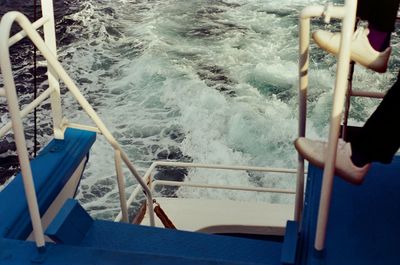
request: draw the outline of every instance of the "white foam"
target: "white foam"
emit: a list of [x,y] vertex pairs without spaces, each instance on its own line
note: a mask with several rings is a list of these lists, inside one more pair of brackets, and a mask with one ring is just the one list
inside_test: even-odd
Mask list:
[[[72,18],[82,22],[82,29],[74,29],[87,38],[79,38],[74,45],[67,46],[61,54],[66,59],[65,64],[76,79],[81,78],[82,88],[102,117],[142,172],[160,152],[173,146],[181,150],[183,154],[192,158],[194,162],[204,162],[222,164],[286,167],[295,167],[296,155],[292,143],[297,134],[297,50],[298,12],[306,5],[320,1],[287,0],[281,1],[244,0],[210,1],[126,1],[99,2],[85,1],[86,8]],[[323,138],[326,134],[328,119],[330,95],[334,79],[334,62],[332,58],[324,64],[311,58],[309,117],[308,135]],[[233,173],[228,176],[220,172],[211,172],[207,170],[192,170],[188,176],[192,181],[237,185],[265,185],[293,187],[295,179],[279,176],[250,176],[248,172]],[[110,150],[103,140],[93,149],[89,170],[82,184],[87,186],[87,192],[95,185],[103,185],[99,180],[115,178],[112,156],[103,157]],[[116,194],[115,185],[109,184],[112,188],[101,198],[84,202],[94,215],[111,216],[108,209],[94,209],[103,204],[114,212],[118,207],[118,200],[112,201]],[[235,194],[230,192],[181,189],[180,195],[224,197],[239,199],[249,198],[248,193]],[[370,76],[357,69],[365,79],[361,84],[367,84],[374,80],[379,87],[388,83],[382,76]],[[255,195],[258,200],[288,200],[279,196]],[[184,139],[178,142],[171,138],[170,130],[184,134]],[[360,108],[367,109],[377,103],[363,103]],[[71,115],[78,120],[85,120],[84,115]],[[66,100],[71,109],[77,107],[71,101]],[[112,8],[115,12],[103,12],[103,8]],[[228,92],[219,91],[222,85]],[[82,81],[82,76],[90,82]],[[313,50],[323,56],[321,51]],[[134,183],[130,180],[130,189]]]

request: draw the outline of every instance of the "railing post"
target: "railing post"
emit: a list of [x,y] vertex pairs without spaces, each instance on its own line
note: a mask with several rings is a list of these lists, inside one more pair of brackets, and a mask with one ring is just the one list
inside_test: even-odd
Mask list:
[[11,26],[18,15],[18,13],[9,13],[2,17],[0,28],[0,67],[3,75],[5,92],[10,115],[12,122],[12,126],[22,175],[25,193],[28,205],[29,213],[31,218],[34,237],[38,249],[43,249],[45,246],[45,241],[35,189],[32,173],[29,160],[29,155],[26,146],[26,142],[24,133],[24,129],[20,115],[20,111],[18,101],[14,79],[11,66],[8,41],[10,34]]
[[[53,67],[47,62],[48,68],[48,73],[49,87],[53,89],[53,91],[50,96],[52,112],[54,136],[57,139],[64,139],[64,132],[62,128],[62,121],[63,123],[60,92],[59,78]],[[53,0],[41,0],[42,14],[43,17],[48,19],[47,23],[44,24],[43,27],[45,43],[54,56],[57,57],[56,42],[55,26],[53,4]]]
[[[309,55],[309,44],[310,18],[300,18],[300,27],[299,34],[300,38],[299,49],[299,55],[300,59],[299,64],[299,132],[299,137],[305,137],[306,123],[307,101],[308,75]],[[303,207],[304,185],[304,158],[300,155],[298,155],[298,167],[296,189],[295,206],[295,210],[294,215],[295,221],[300,222]]]
[[120,203],[122,215],[122,221],[127,223],[129,222],[128,217],[128,211],[126,198],[125,191],[125,183],[123,174],[121,157],[121,153],[119,150],[115,150],[115,165],[116,169],[117,179],[119,194]]
[[[309,54],[310,32],[310,18],[314,16],[322,16],[325,7],[319,6],[311,6],[306,8],[301,12],[299,21],[300,25],[299,30],[299,101],[299,137],[304,137],[306,130],[307,97],[308,81]],[[304,159],[300,154],[298,157],[296,190],[294,217],[295,221],[300,222],[303,208],[304,186]]]
[[351,41],[354,30],[357,1],[355,0],[345,0],[345,14],[343,19],[340,46],[338,60],[337,73],[333,98],[333,103],[331,115],[327,154],[323,176],[323,180],[319,207],[318,218],[315,242],[315,249],[319,251],[323,250],[325,245],[326,231],[328,220],[330,203],[332,192],[333,179],[336,159],[337,144],[339,135],[341,120],[347,85],[349,69]]

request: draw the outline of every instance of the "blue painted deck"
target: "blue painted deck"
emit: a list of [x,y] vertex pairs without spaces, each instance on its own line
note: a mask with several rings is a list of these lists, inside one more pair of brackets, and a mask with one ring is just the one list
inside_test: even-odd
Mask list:
[[239,238],[217,235],[212,235],[168,229],[97,220],[93,220],[79,204],[76,200],[71,199],[66,202],[61,210],[46,231],[47,235],[54,240],[65,245],[76,246],[83,248],[88,248],[105,249],[109,251],[121,251],[135,253],[143,253],[152,254],[155,256],[171,256],[184,259],[218,261],[236,263],[249,263],[271,265],[276,265],[280,264],[282,243],[263,240],[259,240]]
[[313,248],[320,193],[322,170],[310,166],[308,175],[303,224],[299,246],[299,258],[302,265],[312,265],[317,264],[336,265],[340,264],[365,265],[371,264],[387,265],[400,264],[400,158],[396,157],[391,165],[374,164],[362,185],[358,186],[351,185],[336,177],[334,181],[333,194],[330,211],[330,217],[327,232],[326,250],[322,253],[316,253]]
[[168,255],[162,255],[150,252],[143,252],[111,250],[100,248],[74,246],[59,244],[56,245],[51,243],[47,244],[47,249],[44,254],[38,255],[37,250],[33,242],[5,239],[0,238],[0,265],[30,265],[34,264],[53,265],[94,265],[128,265],[132,264],[149,265],[169,265],[173,264],[178,265],[230,265],[234,264],[241,265],[255,265],[260,263],[244,262],[236,262],[203,258],[197,258]]
[[[335,177],[325,252],[317,253],[313,248],[321,185],[322,171],[310,165],[309,170],[303,217],[300,234],[297,233],[297,223],[289,221],[286,237],[284,243],[216,235],[212,235],[94,220],[73,200],[62,209],[49,230],[58,244],[48,243],[44,254],[39,255],[33,242],[18,240],[26,236],[30,229],[30,224],[20,177],[6,188],[0,195],[0,264],[28,264],[37,263],[45,265],[50,264],[159,264],[253,264],[276,265],[283,264],[314,265],[318,264],[333,265],[349,264],[354,265],[387,265],[400,263],[400,157],[396,157],[391,165],[374,164],[362,185],[357,187]],[[40,203],[42,212],[48,202],[65,183],[70,172],[87,153],[96,135],[92,133],[84,134],[77,130],[69,130],[66,136],[66,141],[53,141],[32,164]],[[72,163],[64,168],[57,165],[60,161]],[[52,175],[59,176],[57,181],[51,179]],[[62,226],[65,220],[67,225]]]
[[[69,179],[84,157],[87,156],[90,149],[96,138],[96,133],[74,129],[67,129],[65,133],[65,140],[52,140],[40,153],[36,158],[31,161],[31,166],[40,212],[43,215]],[[0,237],[25,240],[28,237],[32,230],[21,174],[18,174],[15,178],[4,190],[0,192]]]

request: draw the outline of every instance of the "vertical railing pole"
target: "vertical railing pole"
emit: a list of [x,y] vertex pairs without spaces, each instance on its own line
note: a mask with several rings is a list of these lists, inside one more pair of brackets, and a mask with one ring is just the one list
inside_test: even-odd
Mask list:
[[[50,97],[52,112],[54,136],[57,139],[64,139],[64,132],[62,129],[62,113],[60,93],[59,77],[53,68],[48,62],[48,72],[49,86],[54,89]],[[54,56],[57,57],[56,42],[55,26],[53,4],[53,0],[41,0],[42,14],[43,17],[48,18],[48,22],[43,25],[43,28],[45,43]]]
[[12,71],[10,59],[8,43],[11,27],[16,15],[15,13],[8,16],[3,16],[0,29],[0,66],[4,82],[5,93],[7,98],[7,102],[11,119],[20,166],[29,211],[32,223],[33,233],[38,249],[43,249],[45,245],[45,241],[35,189],[32,173],[29,160],[29,155],[26,146],[27,146],[24,133],[24,129],[20,115],[20,111],[18,101],[15,84]]
[[136,171],[136,170],[129,160],[129,159],[126,154],[126,153],[121,150],[121,157],[122,159],[133,174],[136,178],[140,185],[143,189],[145,193],[147,200],[147,207],[149,214],[150,226],[155,226],[155,221],[154,210],[153,199],[151,191],[147,185],[144,181],[139,175]]
[[[321,16],[324,11],[324,7],[320,6],[310,6],[302,10],[299,21],[300,26],[299,31],[299,102],[299,120],[298,137],[305,137],[306,127],[307,101],[308,79],[309,57],[310,31],[310,18],[316,16]],[[295,221],[300,222],[303,208],[304,192],[304,159],[300,154],[298,157],[297,176],[296,191],[294,215]]]
[[122,215],[122,221],[127,223],[129,222],[128,217],[128,211],[126,198],[125,191],[125,184],[123,172],[122,167],[121,153],[119,150],[115,150],[115,165],[116,169],[117,179],[119,194],[120,204]]
[[[299,137],[304,137],[306,129],[307,96],[308,80],[309,52],[309,48],[310,38],[309,34],[310,30],[310,18],[306,18],[300,17],[299,40],[299,56],[300,60],[299,63],[299,130]],[[296,188],[295,207],[295,214],[294,212],[295,221],[300,222],[303,207],[304,185],[304,158],[300,155],[298,155],[298,167]]]
[[325,245],[326,231],[329,213],[330,202],[331,198],[336,156],[338,138],[339,136],[340,126],[347,85],[347,79],[349,71],[350,53],[352,35],[354,31],[356,9],[357,7],[357,1],[353,0],[345,0],[345,13],[342,25],[342,35],[339,52],[338,60],[337,73],[333,98],[333,102],[330,125],[328,144],[327,155],[323,176],[323,180],[319,207],[318,218],[315,242],[315,249],[319,251],[323,250]]

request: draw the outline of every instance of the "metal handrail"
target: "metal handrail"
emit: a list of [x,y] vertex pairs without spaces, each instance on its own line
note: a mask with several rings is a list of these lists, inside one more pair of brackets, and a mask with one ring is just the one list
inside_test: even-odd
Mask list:
[[[9,43],[11,27],[15,22],[18,24],[42,54],[47,61],[52,73],[49,76],[49,84],[56,82],[56,75],[62,80],[68,89],[95,124],[115,151],[115,158],[118,183],[119,188],[124,188],[121,166],[121,161],[123,161],[147,195],[148,207],[153,207],[153,202],[151,192],[140,176],[136,169],[118,143],[94,110],[81,93],[75,84],[58,61],[55,55],[43,40],[29,20],[21,13],[13,11],[6,14],[2,17],[0,28],[0,64],[4,80],[4,87],[11,118],[11,123],[14,133],[24,184],[27,199],[37,247],[40,248],[45,246],[45,241],[38,208],[37,201],[29,159],[22,121],[22,117],[30,110],[34,109],[39,103],[56,92],[59,98],[59,89],[51,87],[24,109],[20,112],[11,65],[9,50]],[[63,131],[68,126],[68,122],[64,119],[54,118],[54,116],[58,116],[61,112],[52,116],[54,123],[59,122],[56,126],[59,133]],[[125,196],[120,197],[121,206],[124,212],[124,219],[127,220],[127,212]],[[150,224],[154,227],[154,215],[152,210],[150,213]],[[56,98],[55,101],[60,103],[60,99]],[[7,129],[1,128],[2,133]],[[120,195],[125,193],[120,191]],[[58,107],[55,107],[57,113]]]
[[4,79],[4,87],[10,114],[12,121],[12,125],[14,133],[19,162],[21,166],[21,170],[30,216],[32,221],[33,233],[36,241],[36,245],[39,249],[45,247],[45,242],[43,230],[40,217],[39,209],[32,176],[32,172],[29,163],[29,155],[26,146],[26,142],[24,134],[22,121],[20,115],[17,96],[10,62],[9,45],[8,43],[11,27],[17,14],[15,13],[8,13],[2,17],[0,28],[0,66]]
[[198,183],[192,183],[176,181],[166,180],[154,180],[152,183],[152,190],[155,190],[156,185],[157,186],[171,186],[188,187],[205,188],[218,189],[233,190],[242,191],[265,192],[272,193],[291,194],[295,194],[296,192],[295,190],[283,189],[270,188],[258,187],[249,187],[229,185],[222,185]]
[[[296,191],[279,189],[274,189],[259,187],[255,188],[239,186],[220,185],[183,182],[160,180],[153,180],[152,175],[154,170],[158,167],[200,168],[208,169],[223,170],[242,171],[267,172],[293,174],[297,173],[297,169],[280,168],[270,167],[257,167],[249,166],[227,165],[206,164],[200,163],[192,163],[168,161],[154,161],[143,176],[143,181],[146,182],[152,191],[154,190],[154,186],[158,185],[177,186],[189,186],[201,188],[214,188],[219,189],[242,190],[261,192],[283,193],[290,194],[296,193]],[[128,207],[130,206],[141,192],[141,187],[137,186],[131,193],[127,201]],[[119,221],[124,217],[121,211],[114,220]]]
[[[332,193],[332,189],[337,146],[339,135],[340,125],[347,86],[350,61],[350,49],[352,34],[354,29],[357,1],[350,0],[346,0],[344,6],[334,6],[331,4],[321,10],[321,6],[305,8],[301,14],[300,25],[300,52],[299,75],[299,137],[305,136],[306,105],[308,84],[308,74],[310,27],[310,17],[324,16],[327,23],[331,17],[343,19],[342,34],[338,59],[337,72],[333,97],[333,105],[330,120],[330,126],[327,153],[323,175],[322,189],[319,206],[316,236],[314,248],[319,251],[324,249],[330,202]],[[304,170],[304,160],[300,155],[298,165],[299,173],[299,177]],[[303,200],[301,196],[295,204],[302,204]],[[296,213],[297,218],[300,213]],[[301,184],[301,180],[297,181]]]
[[[9,45],[10,47],[26,37],[27,35],[25,31],[23,30],[20,31],[11,37],[9,39]],[[42,17],[32,23],[32,25],[36,30],[38,29],[47,23],[50,19],[47,17]]]
[[[25,117],[32,111],[37,107],[45,100],[47,99],[54,90],[54,88],[49,87],[44,91],[35,99],[23,109],[19,112],[20,117],[23,118]],[[12,123],[10,120],[9,122],[4,125],[4,126],[0,128],[0,138],[4,136],[12,127]]]
[[384,97],[386,94],[386,92],[367,91],[359,90],[351,90],[350,96],[361,97],[376,98],[380,99]]

